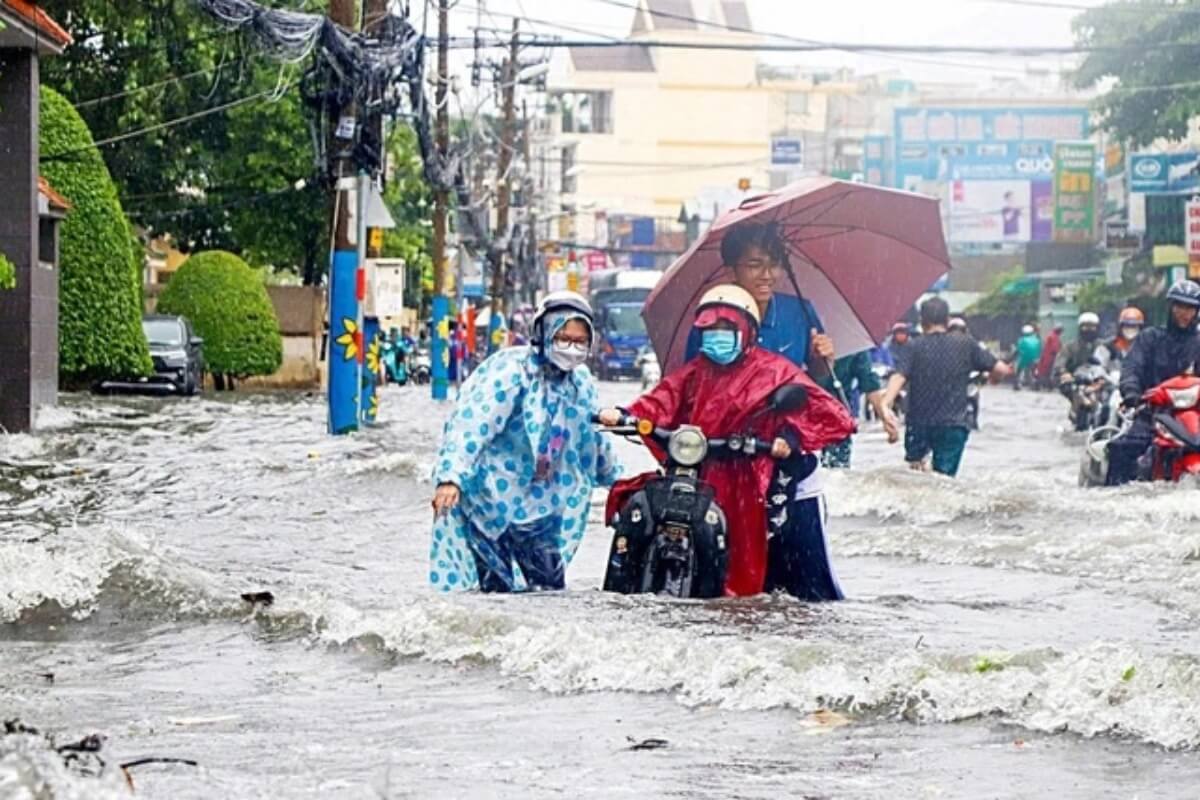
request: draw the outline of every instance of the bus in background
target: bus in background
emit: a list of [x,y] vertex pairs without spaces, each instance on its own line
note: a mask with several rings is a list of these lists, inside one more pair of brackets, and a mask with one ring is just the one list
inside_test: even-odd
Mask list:
[[657,270],[614,269],[592,272],[588,278],[590,300],[594,313],[598,341],[593,362],[593,372],[602,380],[624,375],[633,376],[641,375],[637,359],[640,350],[649,344],[649,339],[641,313],[643,305],[663,273]]

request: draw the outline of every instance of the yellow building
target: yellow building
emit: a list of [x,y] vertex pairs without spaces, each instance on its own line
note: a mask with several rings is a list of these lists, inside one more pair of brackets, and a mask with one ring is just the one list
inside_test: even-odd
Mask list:
[[[546,236],[589,240],[596,211],[675,219],[684,205],[706,219],[747,193],[777,187],[806,174],[852,174],[861,168],[862,137],[879,126],[897,98],[885,95],[877,80],[858,78],[848,71],[822,73],[763,65],[756,52],[625,45],[570,48],[565,73],[550,82],[547,115],[534,134],[538,153],[532,166],[541,191],[539,214]],[[640,0],[628,39],[635,41],[741,44],[758,43],[745,2],[712,0]],[[772,164],[772,138],[791,140],[793,163]]]

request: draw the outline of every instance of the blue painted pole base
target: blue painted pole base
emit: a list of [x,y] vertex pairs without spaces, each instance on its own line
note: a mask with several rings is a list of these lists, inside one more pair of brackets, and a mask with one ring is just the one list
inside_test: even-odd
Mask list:
[[352,251],[335,251],[331,266],[329,288],[330,319],[329,324],[330,338],[328,372],[328,423],[330,434],[339,435],[358,430],[360,388],[358,384],[358,349],[363,339],[358,329],[356,287],[357,253]]
[[431,359],[432,363],[432,396],[434,400],[446,400],[449,394],[450,326],[450,299],[444,296],[434,296],[432,303]]

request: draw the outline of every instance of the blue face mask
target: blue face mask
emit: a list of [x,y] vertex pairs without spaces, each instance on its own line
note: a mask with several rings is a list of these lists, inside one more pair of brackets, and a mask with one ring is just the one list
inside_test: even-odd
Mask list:
[[722,365],[727,365],[733,362],[740,354],[740,348],[737,332],[730,330],[719,330],[704,330],[701,335],[701,353],[715,363]]

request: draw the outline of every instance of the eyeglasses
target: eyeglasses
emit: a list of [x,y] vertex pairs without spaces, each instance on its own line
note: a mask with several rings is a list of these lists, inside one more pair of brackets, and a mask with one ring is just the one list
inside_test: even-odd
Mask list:
[[554,337],[553,342],[564,345],[576,345],[586,347],[590,345],[590,338],[585,335],[580,337],[574,337],[569,335],[559,334]]
[[774,273],[782,270],[782,266],[773,261],[755,259],[737,263],[735,270],[743,270],[750,273],[759,274]]

